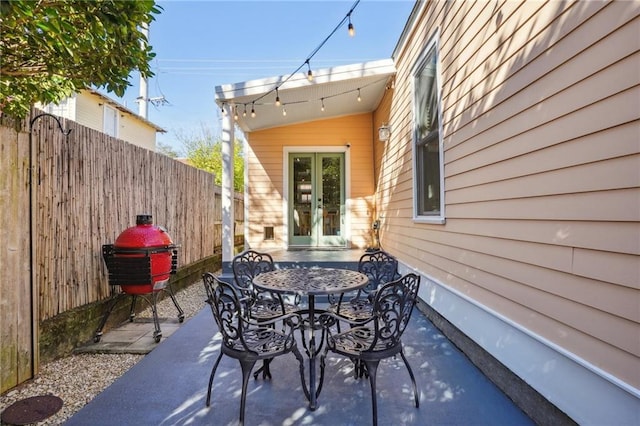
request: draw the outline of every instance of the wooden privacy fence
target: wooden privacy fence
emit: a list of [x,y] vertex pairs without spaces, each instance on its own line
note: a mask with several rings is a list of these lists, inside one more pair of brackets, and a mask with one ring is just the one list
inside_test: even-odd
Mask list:
[[[213,175],[157,153],[130,144],[67,120],[60,120],[61,127],[72,131],[66,136],[52,116],[45,115],[33,121],[30,138],[28,122],[8,126],[4,122],[0,127],[0,196],[2,251],[0,255],[2,274],[0,281],[1,308],[0,323],[3,375],[3,389],[5,389],[5,367],[23,356],[38,323],[69,310],[109,297],[110,293],[101,248],[103,244],[112,243],[123,230],[135,224],[136,214],[148,213],[153,215],[154,223],[166,228],[174,243],[182,245],[179,251],[179,266],[191,264],[221,251],[222,217],[220,188],[214,184]],[[235,194],[236,234],[242,233],[243,200],[241,194]],[[41,114],[39,110],[33,110],[33,116]],[[33,178],[33,186],[29,185],[29,176]],[[30,280],[32,267],[34,282]],[[31,140],[33,150],[28,149]]]

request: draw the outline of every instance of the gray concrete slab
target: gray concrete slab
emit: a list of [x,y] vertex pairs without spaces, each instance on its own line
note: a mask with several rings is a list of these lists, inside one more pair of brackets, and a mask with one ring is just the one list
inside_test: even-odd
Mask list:
[[154,330],[154,324],[152,318],[136,318],[134,322],[124,322],[118,327],[105,332],[101,338],[100,342],[90,342],[75,349],[73,353],[122,353],[145,354],[149,353],[157,347],[183,325],[177,318],[160,318],[159,324],[162,334],[160,342],[156,343],[153,336]]
[[[214,381],[211,407],[207,408],[205,403],[209,374],[219,352],[220,338],[209,309],[205,308],[179,328],[138,363],[69,420],[66,425],[237,425],[239,412],[241,376],[238,361],[223,356]],[[412,402],[410,379],[400,359],[391,359],[382,363],[378,371],[379,425],[532,425],[532,421],[521,411],[492,383],[416,309],[404,336],[405,352],[416,376],[420,397],[420,408],[415,408]],[[351,372],[351,363],[344,358],[328,356],[324,387],[318,401],[318,409],[311,412],[303,394],[295,358],[289,355],[272,361],[273,380],[250,380],[247,400],[246,425],[371,425],[371,398],[368,380],[354,380]]]

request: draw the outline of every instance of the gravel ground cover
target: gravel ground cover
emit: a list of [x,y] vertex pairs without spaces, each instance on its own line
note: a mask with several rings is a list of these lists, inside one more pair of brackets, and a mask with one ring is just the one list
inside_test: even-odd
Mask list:
[[[140,360],[145,355],[127,354],[78,354],[58,359],[41,366],[40,372],[34,379],[22,384],[0,396],[0,412],[15,402],[30,397],[50,394],[57,396],[63,400],[63,406],[57,413],[43,421],[37,425],[59,425],[79,410]],[[205,306],[206,293],[201,282],[197,282],[184,289],[176,294],[178,302],[184,311],[186,321]],[[175,308],[170,298],[166,298],[157,304],[159,317],[175,317]],[[137,316],[151,318],[151,308],[142,312]]]

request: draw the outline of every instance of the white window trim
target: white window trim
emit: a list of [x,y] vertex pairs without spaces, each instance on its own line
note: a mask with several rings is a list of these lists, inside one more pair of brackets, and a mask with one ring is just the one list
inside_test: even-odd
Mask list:
[[[412,134],[412,158],[413,180],[414,184],[413,193],[413,223],[446,224],[445,208],[444,167],[443,119],[442,121],[442,97],[441,88],[442,78],[440,73],[441,69],[439,61],[440,54],[439,49],[439,42],[440,36],[438,28],[435,33],[431,38],[420,54],[413,67],[411,75],[412,113],[413,111],[412,123],[413,127]],[[415,119],[417,109],[415,91],[415,79],[418,72],[422,69],[429,54],[435,48],[438,59],[436,71],[439,123],[439,146],[440,190],[440,215],[434,216],[418,215],[418,207],[417,184],[418,180],[416,163],[417,159],[416,144],[417,134],[415,128]]]
[[63,99],[58,103],[51,103],[44,106],[43,109],[46,112],[63,118],[72,120],[76,120],[75,114],[76,106],[76,94],[74,94],[69,97]]

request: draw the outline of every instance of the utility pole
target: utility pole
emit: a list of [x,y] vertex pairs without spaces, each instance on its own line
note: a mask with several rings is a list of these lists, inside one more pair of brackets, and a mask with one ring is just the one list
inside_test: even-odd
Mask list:
[[[148,119],[148,86],[147,79],[140,74],[140,88],[138,100],[139,108],[139,115],[145,119]],[[149,29],[147,23],[143,23],[140,31],[144,34],[146,39],[149,40]],[[141,47],[143,50],[146,49],[146,41],[141,41]]]

